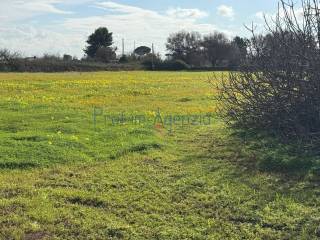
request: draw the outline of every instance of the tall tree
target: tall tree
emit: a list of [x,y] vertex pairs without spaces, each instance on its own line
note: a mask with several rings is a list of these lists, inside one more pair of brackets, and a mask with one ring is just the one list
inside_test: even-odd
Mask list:
[[201,51],[201,36],[199,33],[195,32],[188,32],[182,31],[177,33],[171,34],[167,41],[166,47],[171,57],[177,60],[182,60],[189,64],[192,64],[192,59],[195,55],[199,55]]
[[236,48],[238,48],[240,55],[240,56],[243,60],[247,55],[248,51],[249,41],[248,39],[237,36],[233,38],[232,43]]
[[232,52],[232,47],[231,43],[224,33],[216,32],[215,33],[205,36],[202,42],[202,44],[208,60],[210,61],[213,66],[217,66],[218,62],[220,62],[224,60],[229,60],[230,56]]
[[151,52],[151,48],[150,48],[146,46],[141,46],[139,47],[134,50],[134,54],[135,54],[141,57],[142,56],[149,54]]
[[116,59],[116,56],[115,49],[114,49],[110,47],[100,47],[97,51],[95,55],[95,59],[96,61],[108,63],[109,62]]
[[101,28],[96,29],[94,33],[89,36],[87,41],[88,45],[84,51],[87,55],[88,56],[94,58],[99,49],[103,47],[103,48],[107,48],[111,46],[113,43],[113,33],[108,31],[108,29],[104,27],[99,27]]

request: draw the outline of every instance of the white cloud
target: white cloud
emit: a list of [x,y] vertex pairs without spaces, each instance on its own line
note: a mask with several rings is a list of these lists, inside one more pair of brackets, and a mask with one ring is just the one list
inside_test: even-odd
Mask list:
[[235,14],[232,6],[222,5],[221,4],[218,8],[218,14],[221,16],[229,18],[233,18]]
[[[44,53],[62,54],[66,53],[77,54],[77,49],[81,49],[83,47],[83,43],[85,39],[83,38],[83,42],[79,41],[82,36],[78,34],[70,33],[64,33],[56,31],[41,29],[27,25],[22,25],[15,27],[0,27],[0,44],[0,48],[4,47],[9,49],[13,51],[17,51],[26,56],[42,55]],[[5,35],[1,34],[1,33],[5,33]]]
[[261,11],[260,11],[256,13],[255,16],[256,18],[260,20],[264,20],[265,13]]
[[34,1],[22,2],[18,4],[20,5],[15,5],[13,6],[22,11],[34,12],[41,13],[39,12],[46,13],[63,14],[67,14],[71,12],[69,12],[61,10],[54,6],[54,4],[58,3],[61,1],[48,0],[46,1]]
[[64,11],[56,7],[56,4],[64,2],[61,0],[0,0],[0,15],[2,18],[1,25],[3,25],[16,21],[25,19],[30,18],[37,15],[52,13],[53,14],[67,14],[71,12]]
[[189,18],[196,19],[203,18],[209,16],[209,15],[207,12],[199,10],[200,9],[191,9],[176,8],[172,8],[168,9],[167,12],[166,12],[168,16],[178,18]]
[[[276,22],[278,17],[280,17],[280,21],[283,21],[286,16],[286,15],[285,11],[281,8],[280,7],[279,11],[273,12],[269,12],[259,11],[255,13],[255,14],[251,16],[256,19],[255,20],[253,26],[250,25],[253,23],[246,25],[250,28],[254,28],[256,32],[257,35],[257,33],[261,34],[265,34],[269,32],[269,27],[274,28],[276,27]],[[294,22],[298,24],[299,24],[301,28],[303,25],[304,12],[303,8],[296,5],[295,7],[294,5],[293,11],[291,10],[287,12],[288,16],[293,18],[291,19],[295,19]]]
[[[281,8],[280,7],[280,11],[271,13],[260,11],[258,12],[254,15],[257,19],[261,20],[265,20],[265,19],[270,22],[272,22],[277,19],[278,13],[281,20],[282,19],[285,17],[285,13],[283,9]],[[296,18],[299,23],[302,23],[304,14],[304,11],[302,7],[295,7],[294,10],[294,12],[291,10],[287,12],[288,16],[292,16],[291,17]],[[295,17],[294,16],[295,14]]]
[[106,2],[102,2],[96,3],[96,5],[107,10],[109,10],[120,13],[129,13],[142,12],[148,13],[152,12],[150,11],[136,7],[128,5],[120,4],[113,2],[110,1]]
[[[11,20],[10,24],[4,25],[0,25],[0,46],[14,50],[19,50],[26,55],[39,55],[44,52],[61,54],[68,53],[72,55],[83,56],[82,50],[85,46],[86,39],[97,27],[104,26],[114,33],[114,41],[116,46],[121,46],[121,39],[125,37],[126,45],[126,51],[133,51],[133,42],[136,41],[136,45],[145,45],[150,46],[153,42],[155,45],[155,51],[165,54],[165,43],[169,34],[175,32],[183,30],[190,31],[196,31],[205,34],[218,30],[215,25],[207,23],[199,23],[198,19],[207,16],[207,13],[198,9],[186,9],[182,8],[170,9],[163,13],[133,6],[116,3],[111,1],[96,3],[92,5],[103,9],[106,11],[100,15],[85,17],[74,17],[77,15],[65,15],[66,12],[58,8],[63,0],[22,0],[18,2],[29,5],[25,14],[18,14],[14,20],[12,13],[18,13],[16,5],[17,1],[2,0],[0,6],[0,16],[6,16]],[[42,26],[34,25],[27,21],[23,26],[21,19],[30,16],[38,16],[36,15],[49,12],[55,14],[63,14],[64,19],[52,24],[46,24]],[[8,16],[1,14],[2,1],[6,1],[12,5],[6,9],[12,14]],[[67,4],[77,4],[75,0],[64,0],[63,7]],[[93,0],[79,0],[83,2],[88,2]],[[43,6],[38,3],[42,2]],[[39,18],[31,18],[37,20]]]
[[106,10],[106,14],[101,16],[97,16],[82,18],[69,18],[63,23],[62,27],[71,31],[82,33],[86,36],[92,32],[96,28],[100,26],[104,26],[108,27],[110,31],[114,32],[115,43],[117,46],[121,46],[121,39],[125,37],[126,43],[126,51],[131,51],[133,48],[133,42],[136,41],[137,45],[145,45],[149,46],[154,43],[157,51],[164,53],[165,51],[165,42],[170,33],[171,33],[183,30],[192,31],[198,31],[202,33],[208,33],[218,29],[212,24],[197,23],[197,19],[207,15],[203,11],[196,9],[184,9],[180,8],[174,9],[170,9],[163,14],[158,12],[136,7],[108,1],[108,2],[99,3],[96,5]]

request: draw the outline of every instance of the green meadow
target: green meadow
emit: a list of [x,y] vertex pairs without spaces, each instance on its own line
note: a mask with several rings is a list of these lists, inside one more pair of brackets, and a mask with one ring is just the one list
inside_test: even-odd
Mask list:
[[[216,101],[217,93],[214,83],[207,81],[213,73],[203,72],[101,72],[95,73],[26,74],[10,73],[0,73],[0,239],[161,239],[165,240],[190,239],[200,240],[215,239],[320,239],[320,195],[318,170],[308,156],[302,156],[273,139],[267,139],[235,132],[229,129],[216,113],[220,103]],[[182,121],[182,117],[210,116],[210,121],[205,124],[189,120]],[[129,116],[145,116],[144,121]],[[164,122],[154,120],[160,115]],[[124,115],[126,120],[120,118]]]

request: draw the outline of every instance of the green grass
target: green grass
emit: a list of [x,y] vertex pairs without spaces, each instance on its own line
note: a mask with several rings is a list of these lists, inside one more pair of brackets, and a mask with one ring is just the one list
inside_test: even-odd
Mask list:
[[109,72],[103,73],[28,74],[0,74],[0,239],[220,239],[318,239],[320,235],[319,194],[319,181],[316,168],[310,171],[283,173],[280,169],[290,166],[291,162],[298,162],[295,168],[308,166],[308,161],[302,166],[297,156],[290,154],[290,149],[275,142],[252,140],[245,141],[226,128],[222,120],[215,117],[212,126],[176,126],[170,131],[159,126],[155,127],[152,121],[139,125],[113,125],[98,117],[96,130],[93,124],[93,106],[100,107],[108,114],[143,114],[153,119],[159,107],[162,114],[201,114],[215,111],[217,104],[214,99],[215,91],[207,81],[208,73]]

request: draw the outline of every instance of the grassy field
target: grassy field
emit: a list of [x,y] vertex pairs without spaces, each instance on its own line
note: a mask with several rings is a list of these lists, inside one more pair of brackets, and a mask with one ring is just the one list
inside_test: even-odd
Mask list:
[[[214,88],[207,81],[210,73],[104,72],[98,73],[30,74],[0,74],[0,239],[208,239],[318,239],[320,235],[320,192],[316,169],[310,172],[308,159],[288,154],[286,147],[279,145],[274,141],[255,141],[245,140],[226,128],[225,124],[215,114],[217,105]],[[178,124],[182,116],[201,116],[211,112],[212,124]],[[132,123],[128,120],[120,123],[100,115],[114,116],[113,120],[123,113],[127,116],[144,116],[149,120]],[[158,115],[164,116],[181,116],[173,126],[153,122]],[[309,170],[284,174],[279,171],[284,168],[289,169],[293,162],[294,167]],[[94,126],[94,106],[96,110],[96,126]],[[267,171],[264,165],[271,166],[273,171]]]

